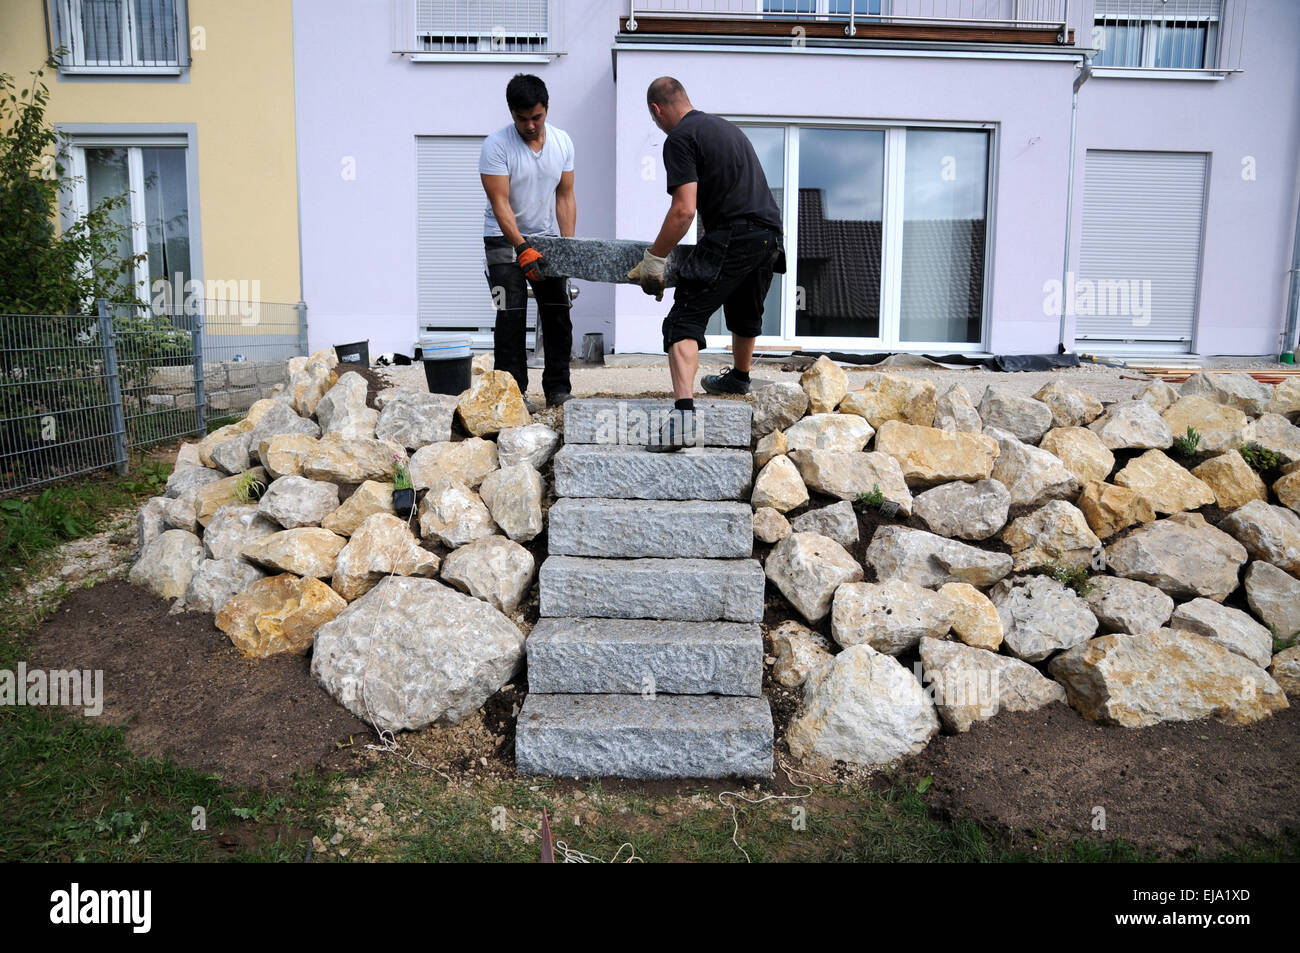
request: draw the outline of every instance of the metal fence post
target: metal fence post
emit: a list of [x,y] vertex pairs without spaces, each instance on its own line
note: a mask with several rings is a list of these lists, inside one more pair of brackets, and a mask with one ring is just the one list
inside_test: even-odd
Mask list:
[[206,407],[204,349],[204,316],[206,309],[205,305],[198,309],[191,332],[194,374],[194,394],[196,413],[196,425],[195,434],[202,437],[206,430]]
[[114,452],[115,470],[120,475],[126,474],[128,468],[127,439],[113,323],[108,303],[101,299],[98,303],[98,328],[104,355],[104,371],[108,392],[110,417]]
[[294,307],[298,314],[299,328],[299,348],[300,356],[308,355],[307,304],[301,299]]

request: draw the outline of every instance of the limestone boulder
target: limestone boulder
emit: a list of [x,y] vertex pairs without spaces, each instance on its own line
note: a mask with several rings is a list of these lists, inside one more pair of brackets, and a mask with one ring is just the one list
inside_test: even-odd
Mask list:
[[1084,427],[1063,427],[1048,431],[1039,443],[1039,448],[1056,456],[1081,485],[1094,481],[1106,481],[1115,465],[1115,457],[1094,432]]
[[863,644],[846,649],[810,675],[804,687],[804,700],[800,715],[792,722],[786,736],[792,755],[800,761],[842,761],[863,765],[885,765],[919,751],[940,731],[936,709],[917,679],[895,659]]
[[1254,500],[1267,501],[1267,488],[1260,476],[1248,465],[1237,449],[1231,449],[1200,464],[1191,470],[1192,475],[1210,487],[1215,497],[1215,504],[1224,509],[1234,509]]
[[809,498],[808,491],[797,468],[788,456],[776,456],[766,464],[755,479],[750,501],[755,508],[769,507],[783,514],[808,502]]
[[1235,408],[1252,416],[1257,416],[1266,412],[1273,397],[1273,387],[1256,380],[1245,372],[1192,374],[1181,386],[1181,396],[1200,396],[1220,404]]
[[953,384],[936,399],[933,427],[947,431],[978,434],[982,431],[982,421],[970,395],[961,384]]
[[1011,571],[1012,559],[1008,554],[989,551],[924,531],[893,525],[884,525],[877,529],[866,551],[866,562],[875,569],[878,580],[902,579],[927,588],[934,588],[950,582],[965,582],[978,587],[988,587],[1004,577]]
[[[1273,484],[1273,491],[1276,495],[1280,503],[1295,512],[1300,513],[1300,470],[1296,470],[1284,475]],[[1263,485],[1262,480],[1259,480],[1259,486]],[[1250,474],[1254,474],[1254,470],[1250,470]],[[1258,481],[1258,475],[1254,475]]]
[[398,391],[384,403],[375,427],[375,437],[415,450],[427,445],[451,440],[453,422],[459,399],[455,395],[435,394],[403,389]]
[[173,476],[176,471],[189,467],[198,467],[202,466],[197,442],[183,443],[178,450],[176,458],[173,464]]
[[1167,449],[1172,445],[1173,435],[1165,421],[1151,404],[1141,400],[1115,403],[1100,417],[1088,425],[1098,436],[1104,445],[1110,450],[1129,449]]
[[752,433],[755,441],[775,430],[783,430],[803,417],[809,406],[808,395],[801,386],[792,382],[778,382],[755,387],[753,391]]
[[920,643],[923,679],[933,693],[938,714],[947,730],[957,733],[968,731],[974,723],[988,720],[1002,711],[1033,711],[1055,702],[1066,703],[1066,692],[1062,686],[1044,676],[1025,662],[959,643],[923,638]]
[[984,436],[997,442],[999,452],[990,476],[1006,486],[1013,506],[1041,504],[1053,499],[1073,500],[1081,490],[1079,482],[1059,458],[1045,450],[1024,443],[1008,432],[987,427]]
[[504,429],[527,426],[532,421],[515,378],[507,371],[492,370],[474,378],[471,388],[459,397],[458,412],[466,430],[475,437],[482,437],[497,433]]
[[966,583],[947,583],[938,590],[939,594],[950,601],[954,608],[952,631],[963,644],[997,653],[1004,637],[1001,620],[996,608],[988,597],[973,586]]
[[1001,535],[1002,540],[1010,546],[1013,557],[1013,571],[1020,572],[1039,567],[1060,566],[1068,568],[1083,569],[1089,567],[1102,550],[1101,541],[1091,530],[1083,512],[1071,504],[1062,500],[1052,500],[1030,513],[1013,521]]
[[209,457],[214,467],[228,474],[240,474],[252,465],[251,455],[253,448],[251,442],[251,433],[241,433],[212,446],[209,451]]
[[1287,696],[1295,697],[1300,695],[1300,646],[1294,646],[1275,655],[1268,670],[1270,675],[1284,691]]
[[289,379],[286,393],[291,396],[293,409],[304,418],[313,416],[322,397],[334,385],[338,378],[333,369],[337,365],[329,363],[335,355],[318,352],[304,359],[300,358],[292,359],[289,363]]
[[472,438],[462,441],[431,444],[416,451],[409,463],[409,468],[412,484],[417,490],[430,488],[435,478],[442,477],[458,481],[473,489],[477,489],[487,475],[500,467],[496,443],[479,438]]
[[302,578],[286,573],[257,581],[243,592],[226,601],[216,616],[216,626],[227,634],[240,652],[249,657],[265,658],[280,654],[305,655],[312,647],[316,632],[345,609],[347,602],[316,578]]
[[770,544],[775,543],[788,536],[793,532],[791,525],[784,515],[772,507],[764,506],[756,510],[754,516],[754,532],[755,538],[762,542]]
[[139,558],[127,575],[132,584],[148,590],[163,599],[174,600],[184,597],[193,576],[204,560],[203,545],[197,536],[183,530],[173,529],[162,532],[143,548]]
[[481,707],[486,700],[514,677],[522,666],[525,637],[516,625],[485,601],[463,594],[432,579],[397,577],[386,579],[317,632],[311,672],[318,682],[343,705],[363,720],[373,719],[382,731],[416,730],[434,723],[456,724]]
[[859,540],[859,532],[857,515],[852,504],[846,501],[842,501],[833,505],[807,511],[790,522],[792,532],[819,534],[831,538],[846,548],[857,544]]
[[320,523],[321,527],[341,536],[350,537],[366,518],[377,513],[396,515],[392,496],[394,488],[393,483],[368,480],[363,483],[339,506],[327,515]]
[[334,433],[323,438],[302,457],[299,474],[309,479],[338,483],[359,484],[368,480],[391,480],[395,458],[404,455],[404,448],[395,443],[369,438],[343,438]]
[[944,596],[900,579],[890,579],[878,584],[859,582],[842,584],[834,593],[832,611],[832,634],[836,642],[845,648],[864,643],[885,654],[896,656],[914,649],[923,637],[946,639],[955,617],[955,606]]
[[1092,481],[1085,485],[1076,502],[1092,530],[1099,538],[1106,539],[1131,526],[1155,521],[1156,514],[1149,500],[1128,488],[1102,482]]
[[1157,514],[1172,514],[1214,504],[1216,498],[1212,489],[1159,450],[1149,450],[1128,462],[1115,476],[1115,484],[1130,489],[1149,502]]
[[[219,509],[227,504],[243,502],[237,498],[236,492],[243,475],[231,476],[219,481],[207,484],[198,489],[195,501],[195,518],[200,525],[206,527]],[[247,471],[255,480],[265,486],[267,479],[266,471],[259,467]]]
[[227,475],[224,471],[213,467],[197,466],[192,466],[173,470],[165,485],[164,495],[169,498],[176,498],[186,491],[225,479]]
[[1247,560],[1247,549],[1225,532],[1208,524],[1200,514],[1182,513],[1141,526],[1110,545],[1106,551],[1107,568],[1116,575],[1150,583],[1176,599],[1208,598],[1220,603],[1238,587],[1238,572]]
[[826,537],[810,533],[793,533],[773,546],[764,564],[766,576],[809,624],[816,624],[829,615],[835,590],[844,583],[857,582],[863,578],[863,567],[838,543]]
[[526,426],[506,429],[498,433],[497,442],[498,460],[500,467],[504,468],[527,464],[537,471],[542,469],[562,444],[559,433],[542,424],[531,424]]
[[499,529],[479,495],[462,482],[448,477],[439,477],[434,479],[418,508],[420,531],[422,537],[453,549],[497,533]]
[[256,540],[245,545],[240,555],[246,559],[275,571],[316,578],[327,578],[333,575],[339,551],[347,544],[348,540],[319,527],[310,527],[285,530]]
[[1160,414],[1178,400],[1180,395],[1178,389],[1163,381],[1153,381],[1136,397],[1152,406]]
[[1090,590],[1085,597],[1087,604],[1097,618],[1103,632],[1115,632],[1139,635],[1158,630],[1168,624],[1174,609],[1174,600],[1158,588],[1136,580],[1104,575],[1090,578]]
[[227,601],[247,589],[266,575],[260,570],[241,558],[205,559],[192,576],[183,598],[185,606],[188,610],[217,613]]
[[1273,639],[1270,631],[1245,612],[1201,598],[1180,605],[1173,613],[1169,623],[1169,629],[1189,632],[1202,636],[1266,669],[1271,663]]
[[200,461],[203,466],[211,468],[217,467],[211,456],[213,449],[223,443],[251,432],[255,424],[248,416],[239,421],[219,428],[206,435],[198,444]]
[[1265,412],[1292,418],[1300,412],[1300,377],[1290,376],[1275,386],[1273,397]]
[[198,534],[201,530],[197,517],[198,498],[202,487],[193,487],[174,498],[163,497],[157,507],[161,520],[163,530],[171,528]]
[[1264,718],[1288,705],[1282,689],[1259,666],[1200,635],[1164,629],[1141,635],[1105,635],[1059,656],[1048,665],[1052,676],[1066,687],[1070,705],[1089,719],[1129,727],[1144,727],[1164,722],[1193,720],[1212,716],[1232,724],[1244,724]]
[[540,534],[544,527],[541,505],[544,489],[542,477],[531,465],[524,463],[496,470],[484,478],[479,493],[494,521],[509,538],[518,542],[527,542]]
[[829,413],[835,410],[848,391],[846,373],[834,361],[823,355],[816,360],[800,377],[800,386],[808,397],[809,411],[813,414]]
[[1098,628],[1098,621],[1086,604],[1076,593],[1051,577],[1037,575],[1003,580],[990,590],[989,597],[997,608],[1004,632],[1003,648],[1011,655],[1028,662],[1041,662],[1056,653],[1084,643],[1092,637]]
[[261,460],[261,448],[264,442],[268,443],[278,436],[295,435],[317,438],[321,435],[321,427],[312,420],[300,416],[294,412],[290,403],[278,401],[261,416],[248,434],[250,450]]
[[334,483],[308,479],[301,476],[286,476],[272,481],[258,502],[258,512],[286,529],[320,525],[321,521],[339,507],[339,487]]
[[842,500],[855,501],[859,495],[879,490],[885,500],[895,503],[903,515],[911,515],[913,499],[898,462],[892,457],[879,452],[859,453],[848,453],[826,450],[800,450],[789,453],[789,458],[794,464],[807,488],[826,495],[838,497]]
[[1284,417],[1271,413],[1265,413],[1254,422],[1254,438],[1255,442],[1279,455],[1285,464],[1300,462],[1300,428],[1292,424]]
[[787,453],[790,448],[782,430],[774,430],[759,438],[755,446],[754,455],[756,469],[761,470],[773,457]]
[[314,451],[320,441],[306,434],[287,434],[277,436],[264,440],[259,444],[258,455],[269,476],[274,479],[284,476],[297,475],[301,474],[303,460]]
[[1269,562],[1255,561],[1249,565],[1244,577],[1247,601],[1252,611],[1281,639],[1288,639],[1300,633],[1300,581]]
[[535,560],[531,553],[520,544],[501,536],[490,536],[468,544],[449,554],[442,567],[441,578],[458,589],[486,602],[507,615],[513,614],[523,601],[535,575]]
[[869,372],[861,388],[846,395],[839,405],[839,412],[843,414],[857,414],[866,419],[873,428],[879,428],[885,421],[896,420],[915,425],[929,427],[934,424],[936,405],[936,389],[933,382],[908,378],[897,375]]
[[472,360],[472,376],[477,376],[494,369],[494,354],[490,352],[475,355]]
[[164,496],[149,498],[141,507],[137,514],[137,546],[141,550],[167,528],[164,523],[162,514],[164,505],[168,498]]
[[1079,389],[1060,381],[1053,381],[1032,396],[1048,406],[1052,414],[1051,427],[1056,429],[1069,428],[1082,428],[1100,416],[1104,408],[1099,400]]
[[1164,411],[1161,415],[1174,437],[1180,437],[1186,434],[1188,427],[1192,427],[1200,436],[1196,451],[1203,453],[1221,453],[1234,449],[1244,442],[1253,438],[1253,428],[1245,414],[1236,408],[1227,406],[1198,395],[1188,395],[1181,398]]
[[257,504],[228,503],[222,506],[214,513],[203,534],[203,542],[206,555],[210,560],[223,561],[238,558],[247,544],[278,532],[282,529],[277,523],[261,514]]
[[770,635],[772,649],[775,660],[772,670],[773,680],[790,689],[798,688],[804,684],[813,671],[832,660],[831,643],[823,636],[795,621],[789,620],[778,626]]
[[394,515],[379,513],[370,516],[357,528],[338,553],[331,584],[335,592],[350,602],[365,594],[388,575],[407,576],[434,576],[437,572],[440,561],[437,555],[421,548],[406,522]]
[[875,432],[871,425],[860,415],[841,413],[824,413],[811,415],[786,428],[784,432],[788,451],[801,450],[829,450],[845,452],[855,452],[863,450]]
[[931,531],[942,536],[976,540],[988,539],[1005,526],[1011,501],[1010,493],[1000,481],[988,479],[971,483],[956,481],[931,488],[920,493],[913,500],[913,512],[923,520]]
[[875,449],[892,457],[899,463],[908,486],[931,486],[958,480],[975,481],[990,478],[999,452],[997,441],[985,435],[916,426],[897,421],[886,421],[876,435]]
[[1219,523],[1219,528],[1235,537],[1254,558],[1270,563],[1295,577],[1300,578],[1300,515],[1286,508],[1253,500],[1234,511]]
[[992,427],[1014,434],[1018,440],[1035,445],[1053,424],[1052,410],[1046,403],[1020,394],[1007,385],[994,384],[988,386],[978,408],[985,428]]

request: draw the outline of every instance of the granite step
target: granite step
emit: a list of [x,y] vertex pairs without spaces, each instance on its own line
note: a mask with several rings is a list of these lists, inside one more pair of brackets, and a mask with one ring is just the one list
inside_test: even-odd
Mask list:
[[653,619],[706,622],[711,621],[758,622],[763,619],[765,576],[762,566],[755,559],[600,559],[556,555],[546,558],[539,570],[540,616],[545,617]]
[[565,498],[558,501],[550,508],[548,518],[548,547],[550,554],[607,558],[744,558],[753,554],[753,511],[749,503],[726,501],[663,501]]
[[516,730],[516,768],[520,774],[564,777],[683,778],[771,778],[773,766],[773,724],[769,705],[765,698],[680,695],[572,695],[530,693],[519,715]]
[[760,626],[750,623],[574,618],[545,618],[534,625],[527,640],[528,690],[535,693],[634,694],[649,691],[669,694],[758,696],[762,693],[763,641]]
[[554,490],[556,497],[696,501],[749,500],[753,477],[753,455],[747,450],[692,448],[670,453],[652,453],[639,447],[566,444],[554,456]]
[[[646,446],[656,440],[665,416],[674,406],[669,399],[575,398],[564,405],[564,436],[566,444]],[[695,402],[697,431],[699,446],[749,448],[752,441],[752,405],[743,400],[697,398]]]

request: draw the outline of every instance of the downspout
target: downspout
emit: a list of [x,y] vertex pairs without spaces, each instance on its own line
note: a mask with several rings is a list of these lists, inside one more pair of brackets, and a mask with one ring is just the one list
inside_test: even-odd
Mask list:
[[1065,354],[1066,319],[1069,308],[1065,296],[1070,286],[1068,282],[1071,248],[1073,209],[1073,198],[1075,187],[1077,128],[1077,116],[1080,87],[1092,77],[1092,57],[1089,53],[1084,58],[1079,74],[1073,82],[1067,197],[1064,252],[1061,286],[1061,301],[1058,342],[1058,353]]
[[1296,338],[1297,326],[1300,322],[1300,207],[1297,212],[1296,234],[1293,246],[1293,259],[1290,274],[1290,290],[1287,311],[1287,320],[1281,343],[1280,352],[1295,351],[1298,345]]

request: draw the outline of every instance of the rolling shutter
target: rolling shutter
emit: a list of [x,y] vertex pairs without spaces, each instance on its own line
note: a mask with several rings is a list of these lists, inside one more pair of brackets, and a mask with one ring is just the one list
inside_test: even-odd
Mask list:
[[1199,290],[1203,214],[1208,160],[1206,154],[1088,151],[1086,161],[1082,230],[1076,303],[1087,281],[1094,294],[1094,314],[1078,313],[1075,340],[1099,347],[1137,345],[1149,350],[1190,351],[1194,336]]

